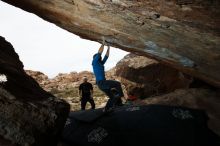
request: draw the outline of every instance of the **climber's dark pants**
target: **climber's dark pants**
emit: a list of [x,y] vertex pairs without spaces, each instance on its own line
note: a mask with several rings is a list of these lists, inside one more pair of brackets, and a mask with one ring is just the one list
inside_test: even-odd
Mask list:
[[[124,96],[120,82],[113,80],[103,80],[98,82],[97,83],[97,84],[100,90],[102,90],[109,98],[109,100],[108,100],[106,105],[105,108],[108,109],[115,106],[121,106],[122,104],[121,96],[122,97]],[[115,88],[117,91],[117,96],[114,95],[116,94],[113,94],[111,90],[113,88]]]

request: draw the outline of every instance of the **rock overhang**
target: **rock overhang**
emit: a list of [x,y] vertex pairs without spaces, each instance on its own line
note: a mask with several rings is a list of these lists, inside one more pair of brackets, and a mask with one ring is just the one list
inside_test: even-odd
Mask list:
[[220,42],[220,14],[220,2],[216,0],[211,1],[205,0],[200,1],[196,0],[176,0],[168,1],[164,0],[160,1],[148,0],[149,1],[139,0],[132,1],[128,0],[68,0],[62,1],[56,0],[52,1],[48,0],[37,0],[39,1],[29,0],[18,1],[10,0],[2,0],[6,2],[30,12],[34,13],[42,18],[55,24],[62,28],[67,30],[83,38],[99,42],[101,42],[103,37],[105,37],[107,42],[111,45],[127,51],[154,58],[170,66],[201,79],[217,87],[220,87],[220,68],[220,48],[219,50]]

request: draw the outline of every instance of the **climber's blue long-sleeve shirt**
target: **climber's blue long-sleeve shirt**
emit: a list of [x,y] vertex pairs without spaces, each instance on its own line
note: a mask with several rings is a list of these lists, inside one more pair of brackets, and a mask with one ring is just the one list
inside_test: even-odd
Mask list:
[[93,59],[92,64],[93,68],[93,72],[94,72],[96,78],[96,82],[103,80],[105,80],[105,70],[104,65],[108,58],[109,57],[105,55],[104,59],[103,59],[100,63],[99,58],[101,58],[101,53],[97,53]]

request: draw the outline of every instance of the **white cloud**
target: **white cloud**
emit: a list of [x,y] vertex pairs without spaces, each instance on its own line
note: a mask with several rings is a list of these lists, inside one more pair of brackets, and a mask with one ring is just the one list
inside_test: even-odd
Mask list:
[[[98,43],[81,39],[77,36],[67,31],[60,28],[55,25],[45,21],[35,15],[9,5],[1,1],[0,2],[0,35],[6,38],[14,47],[25,67],[25,69],[37,70],[43,72],[51,77],[56,75],[61,72],[65,72],[89,70],[92,71],[91,63],[93,54],[96,53],[101,44]],[[109,69],[115,65],[127,52],[114,48],[112,48],[111,51],[112,57],[111,54],[108,61],[106,64],[106,69]]]

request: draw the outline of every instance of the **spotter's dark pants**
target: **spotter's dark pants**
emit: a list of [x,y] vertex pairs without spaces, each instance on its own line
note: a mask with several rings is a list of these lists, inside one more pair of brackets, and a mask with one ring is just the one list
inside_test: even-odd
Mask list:
[[95,103],[93,99],[89,97],[82,97],[81,102],[81,110],[85,110],[86,104],[88,101],[91,105],[91,109],[95,109]]

